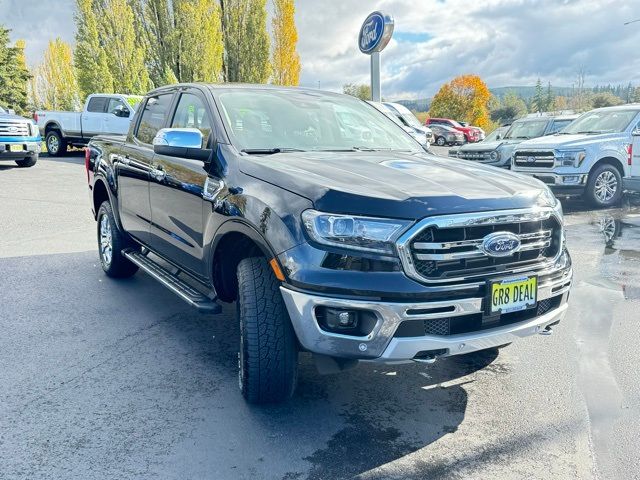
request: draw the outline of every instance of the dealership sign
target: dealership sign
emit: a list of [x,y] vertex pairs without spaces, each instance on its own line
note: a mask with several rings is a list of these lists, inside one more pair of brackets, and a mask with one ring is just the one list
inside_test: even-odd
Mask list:
[[369,54],[382,51],[386,47],[392,36],[394,28],[394,21],[392,17],[376,10],[366,18],[361,28],[359,38],[359,47],[362,53]]

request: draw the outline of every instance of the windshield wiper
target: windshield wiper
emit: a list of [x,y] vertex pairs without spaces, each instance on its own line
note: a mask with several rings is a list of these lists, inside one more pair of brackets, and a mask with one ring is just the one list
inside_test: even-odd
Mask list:
[[353,151],[373,152],[376,151],[389,151],[406,152],[410,152],[413,150],[408,149],[404,149],[384,148],[380,147],[376,148],[363,146],[353,146]]
[[256,148],[242,149],[241,152],[251,154],[274,154],[278,153],[301,152],[305,152],[306,150],[294,148],[280,147],[274,148]]
[[575,132],[578,134],[601,134],[605,132],[601,131],[598,131],[591,130],[587,131],[581,131]]

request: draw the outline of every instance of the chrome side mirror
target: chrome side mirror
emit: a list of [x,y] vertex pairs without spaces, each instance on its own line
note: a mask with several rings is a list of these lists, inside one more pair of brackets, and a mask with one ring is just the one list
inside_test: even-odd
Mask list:
[[156,154],[175,157],[198,160],[207,161],[212,151],[203,149],[202,145],[203,141],[203,136],[200,130],[193,128],[165,128],[158,131],[152,142],[154,151]]
[[130,111],[125,107],[122,105],[117,105],[112,112],[115,116],[123,118],[126,118],[130,116]]
[[632,131],[631,135],[634,136],[640,136],[640,128],[636,128]]

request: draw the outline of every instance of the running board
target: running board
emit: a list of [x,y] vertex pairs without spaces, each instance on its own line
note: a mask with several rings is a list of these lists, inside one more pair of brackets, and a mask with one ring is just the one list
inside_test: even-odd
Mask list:
[[221,306],[216,302],[191,286],[159,264],[150,259],[142,253],[131,250],[123,250],[122,254],[129,260],[192,306],[202,313],[219,314],[222,310]]

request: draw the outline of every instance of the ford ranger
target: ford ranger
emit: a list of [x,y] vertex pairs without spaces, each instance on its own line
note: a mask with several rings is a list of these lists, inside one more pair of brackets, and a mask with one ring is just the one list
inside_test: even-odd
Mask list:
[[528,140],[516,146],[512,159],[512,170],[527,174],[544,181],[554,192],[571,195],[583,195],[587,201],[596,207],[609,207],[619,203],[623,192],[623,177],[630,177],[632,168],[632,134],[640,125],[640,103],[621,106],[601,108],[585,113],[555,135]]
[[[236,302],[239,328],[238,365],[240,391],[249,403],[283,401],[294,393],[299,352],[310,352],[322,372],[341,371],[362,361],[388,363],[423,362],[504,346],[521,337],[549,333],[565,314],[572,276],[571,258],[566,250],[561,206],[549,189],[536,179],[462,161],[431,156],[395,122],[355,97],[313,90],[270,86],[182,84],[159,88],[146,95],[126,137],[99,136],[91,139],[85,157],[91,204],[97,224],[98,253],[104,273],[113,278],[129,277],[141,269],[201,312],[220,313],[220,302]],[[370,130],[369,137],[341,127],[339,117],[344,113],[363,118]]]
[[48,154],[52,156],[65,155],[68,146],[80,147],[86,145],[93,136],[100,134],[118,134],[123,135],[128,132],[131,120],[142,97],[130,95],[110,94],[93,94],[88,96],[82,112],[44,111],[35,111],[34,118],[46,143]]
[[30,167],[36,164],[38,159],[41,146],[41,139],[36,125],[30,120],[10,113],[6,110],[0,107],[0,161],[8,160],[13,161],[20,167]]

